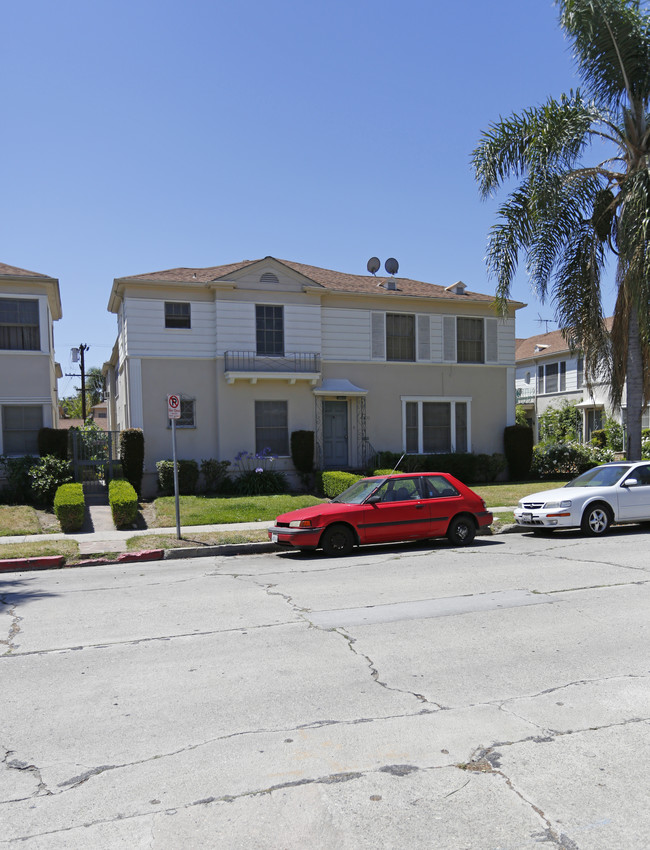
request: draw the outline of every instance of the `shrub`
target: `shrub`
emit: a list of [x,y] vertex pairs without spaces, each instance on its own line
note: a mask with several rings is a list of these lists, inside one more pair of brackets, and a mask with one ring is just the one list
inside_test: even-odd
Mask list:
[[322,485],[324,495],[328,498],[333,498],[337,496],[361,478],[362,476],[351,473],[339,471],[322,471]]
[[69,431],[66,429],[55,429],[47,427],[42,427],[38,433],[38,449],[41,457],[48,456],[54,456],[62,460],[67,460],[68,456],[68,451]]
[[593,445],[603,448],[607,445],[607,432],[603,429],[597,429],[592,432],[591,441]]
[[122,480],[114,480],[109,483],[109,502],[111,509],[113,521],[116,528],[133,524],[137,516],[138,508],[138,499],[137,494],[134,488],[128,481]]
[[78,483],[68,483],[60,486],[57,490],[54,499],[54,511],[59,521],[64,532],[71,532],[79,530],[83,525],[85,510],[85,504],[82,485]]
[[528,476],[532,460],[534,439],[532,429],[527,426],[515,424],[504,428],[504,449],[511,480],[522,480]]
[[144,465],[144,439],[143,430],[136,428],[123,430],[120,436],[120,456],[124,477],[133,487],[138,495],[141,495],[141,490]]
[[309,474],[313,471],[314,451],[314,432],[307,430],[299,430],[291,433],[291,454],[293,465],[298,472],[304,474]]
[[230,481],[227,475],[227,470],[230,465],[230,461],[219,461],[215,459],[205,459],[201,460],[200,471],[203,477],[206,492],[212,493],[221,492],[224,488],[226,480]]
[[[178,480],[179,494],[184,495],[194,495],[196,492],[199,473],[199,468],[196,460],[178,460]],[[174,465],[173,460],[164,460],[156,463],[156,467],[158,472],[158,482],[161,493],[168,495],[174,493]]]
[[382,451],[375,456],[376,468],[381,470],[381,474],[389,474],[393,472],[447,472],[467,484],[494,481],[506,467],[505,455],[498,453],[491,454],[453,453],[418,455],[401,455],[397,453]]
[[575,404],[564,400],[559,408],[549,406],[538,418],[540,442],[564,443],[577,440],[582,424],[582,414]]
[[235,480],[234,484],[235,494],[243,496],[274,495],[288,492],[288,483],[286,477],[282,472],[271,470],[262,470],[260,471],[250,470],[243,473]]
[[535,446],[531,471],[535,475],[540,478],[573,477],[599,464],[613,459],[613,455],[609,451],[575,442],[544,445],[540,444]]
[[34,501],[41,506],[51,507],[58,488],[63,484],[71,483],[73,479],[71,462],[49,454],[33,464],[27,473],[31,483],[31,490]]
[[32,502],[31,481],[29,471],[38,460],[31,456],[26,456],[14,458],[9,458],[5,456],[0,456],[0,465],[3,466],[7,482],[2,492],[3,500],[11,504],[28,504]]

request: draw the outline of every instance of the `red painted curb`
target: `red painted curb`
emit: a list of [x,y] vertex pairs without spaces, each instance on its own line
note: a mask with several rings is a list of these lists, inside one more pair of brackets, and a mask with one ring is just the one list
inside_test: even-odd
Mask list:
[[60,567],[65,563],[65,556],[44,556],[38,557],[12,559],[0,559],[0,571],[20,571],[34,569],[44,569]]
[[126,553],[119,555],[116,561],[120,563],[131,562],[146,561],[159,560],[164,558],[164,550],[160,549],[156,549],[154,550],[145,550],[140,552]]

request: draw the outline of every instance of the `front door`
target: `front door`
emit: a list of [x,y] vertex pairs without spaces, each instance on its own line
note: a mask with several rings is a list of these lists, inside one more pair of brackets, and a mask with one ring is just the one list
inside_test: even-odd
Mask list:
[[323,453],[324,467],[330,469],[340,469],[348,466],[348,408],[347,401],[323,401]]

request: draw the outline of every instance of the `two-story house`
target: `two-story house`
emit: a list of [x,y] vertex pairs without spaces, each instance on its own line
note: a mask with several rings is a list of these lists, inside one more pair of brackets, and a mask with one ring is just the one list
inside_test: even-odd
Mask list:
[[60,366],[54,360],[53,322],[61,318],[62,312],[58,279],[4,264],[0,265],[0,454],[9,455],[37,454],[37,438],[40,427],[56,427],[58,418],[57,378],[62,376]]
[[110,429],[141,427],[145,433],[145,486],[153,489],[156,460],[171,456],[170,422],[167,417],[167,395],[180,393],[182,410],[178,426],[178,453],[181,458],[233,460],[240,451],[259,452],[268,447],[278,457],[276,468],[290,471],[290,433],[296,430],[314,430],[317,448],[316,463],[322,468],[359,468],[378,450],[419,453],[459,451],[494,452],[503,450],[503,427],[514,422],[514,312],[521,304],[513,302],[509,318],[496,319],[492,296],[471,292],[461,282],[445,287],[410,279],[349,274],[269,257],[203,269],[182,268],[115,279],[107,308],[117,315],[118,333],[112,356],[106,367]]
[[[581,353],[570,349],[560,329],[559,330],[518,340],[516,344],[516,402],[524,407],[528,419],[538,439],[538,417],[550,407],[559,408],[565,400],[576,405],[582,413],[581,439],[585,442],[589,441],[594,430],[601,429],[606,414],[621,422],[621,411],[613,411],[609,397],[609,387],[605,380],[596,378],[587,386]],[[644,427],[647,427],[648,410],[644,414]],[[612,319],[608,318],[605,323],[611,330]]]

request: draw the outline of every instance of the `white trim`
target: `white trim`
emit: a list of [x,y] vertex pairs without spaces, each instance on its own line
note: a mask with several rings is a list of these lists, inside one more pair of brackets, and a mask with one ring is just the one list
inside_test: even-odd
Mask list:
[[128,390],[129,410],[129,428],[144,428],[144,418],[142,388],[142,366],[140,358],[129,358],[128,364],[129,382]]

